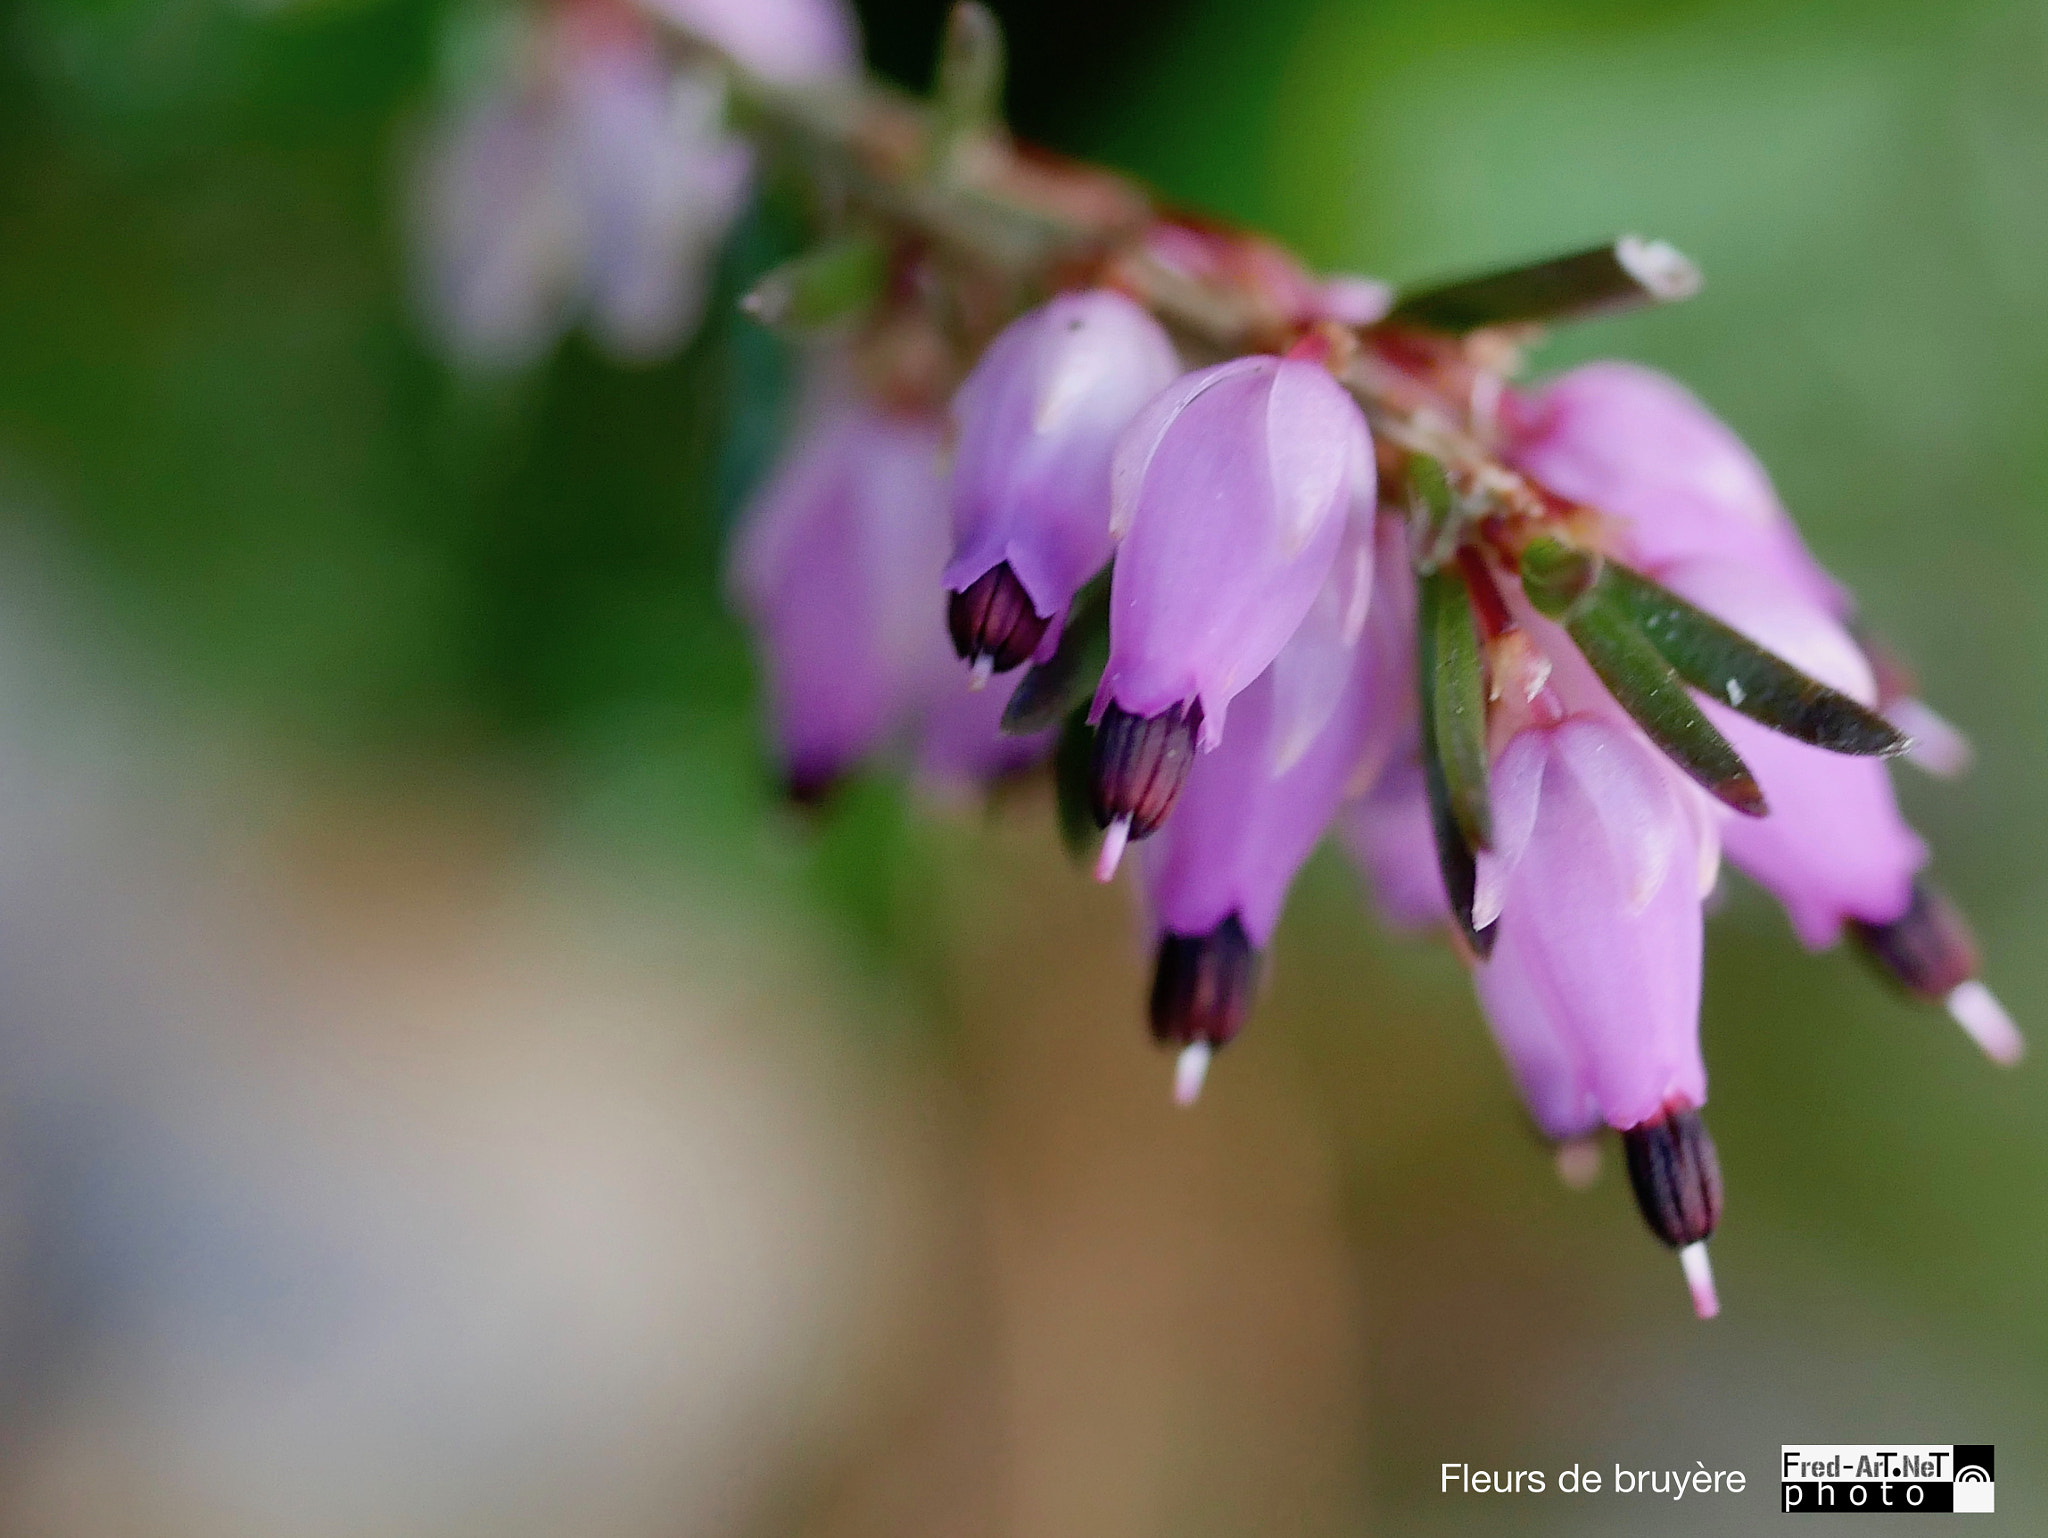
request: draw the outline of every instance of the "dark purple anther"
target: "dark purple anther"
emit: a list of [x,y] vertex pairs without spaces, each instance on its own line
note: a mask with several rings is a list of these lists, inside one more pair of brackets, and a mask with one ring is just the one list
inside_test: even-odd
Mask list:
[[1906,911],[1890,923],[1879,924],[1852,920],[1848,927],[1860,947],[1883,971],[1911,995],[1939,1004],[1945,1002],[1953,990],[1976,975],[1979,961],[1978,947],[1965,919],[1944,894],[1924,880],[1915,879]]
[[1039,617],[1022,585],[1006,561],[992,568],[963,591],[949,595],[948,626],[956,653],[975,666],[977,680],[985,679],[989,672],[1004,673],[1027,661],[1036,650],[1048,627],[1049,619]]
[[797,764],[789,767],[784,779],[784,795],[792,805],[804,808],[815,808],[823,805],[839,786],[841,775],[836,769],[826,766]]
[[1108,832],[1097,871],[1099,880],[1113,876],[1127,840],[1143,839],[1158,828],[1172,809],[1192,765],[1203,717],[1199,701],[1180,703],[1157,715],[1139,718],[1112,704],[1106,708],[1096,729],[1093,765],[1093,811],[1097,824]]
[[1884,925],[1850,920],[1848,930],[1867,957],[1910,995],[1943,1006],[1990,1059],[2009,1067],[2024,1055],[2026,1042],[1998,999],[1978,977],[1979,953],[1975,938],[1961,912],[1931,882],[1915,879],[1906,911],[1898,918]]
[[1183,1048],[1176,1072],[1175,1099],[1185,1106],[1197,1097],[1212,1051],[1230,1043],[1242,1026],[1256,986],[1260,956],[1236,914],[1205,934],[1188,935],[1166,932],[1159,941],[1150,1005],[1152,1035],[1159,1043]]
[[1631,1182],[1639,1208],[1652,1230],[1667,1244],[1677,1249],[1707,1239],[1714,1231],[1722,1210],[1722,1185],[1715,1148],[1697,1111],[1674,1105],[1657,1118],[1625,1131],[1623,1137]]
[[1707,1319],[1719,1311],[1705,1244],[1719,1222],[1723,1205],[1722,1183],[1715,1147],[1697,1111],[1676,1102],[1658,1116],[1622,1133],[1630,1179],[1639,1209],[1655,1235],[1679,1251],[1698,1316]]

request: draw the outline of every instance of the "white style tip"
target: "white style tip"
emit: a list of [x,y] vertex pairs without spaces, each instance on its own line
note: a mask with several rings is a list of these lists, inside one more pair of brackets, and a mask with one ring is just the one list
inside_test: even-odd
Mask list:
[[988,654],[981,654],[975,658],[971,666],[969,676],[969,690],[978,693],[986,687],[994,673],[995,660],[993,656]]
[[1106,831],[1095,868],[1095,876],[1098,882],[1107,883],[1113,879],[1120,864],[1129,836],[1131,819],[1125,815],[1112,822]]
[[2025,1053],[2025,1040],[1996,996],[1980,980],[1970,979],[1956,986],[1947,996],[1946,1007],[1953,1018],[1993,1061],[2005,1066],[2016,1064]]
[[1904,756],[1919,769],[1938,778],[1954,778],[1966,772],[1974,761],[1974,749],[1968,738],[1943,717],[1917,698],[1905,697],[1893,701],[1885,711],[1887,719],[1910,740]]
[[1715,1283],[1705,1241],[1699,1241],[1679,1249],[1679,1257],[1697,1317],[1704,1320],[1716,1317],[1720,1311]]
[[1591,1137],[1576,1137],[1560,1143],[1555,1148],[1555,1166],[1558,1177],[1567,1188],[1574,1191],[1585,1191],[1596,1183],[1600,1175],[1602,1160],[1599,1142]]
[[1212,1046],[1205,1042],[1196,1042],[1185,1047],[1176,1058],[1173,1082],[1173,1097],[1176,1106],[1187,1107],[1194,1105],[1201,1093],[1213,1052]]

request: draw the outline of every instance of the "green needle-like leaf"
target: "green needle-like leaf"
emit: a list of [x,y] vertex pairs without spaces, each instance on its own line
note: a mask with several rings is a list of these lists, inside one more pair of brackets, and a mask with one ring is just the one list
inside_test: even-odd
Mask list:
[[[1470,761],[1457,770],[1449,768],[1440,723],[1448,723],[1451,753],[1463,756],[1470,751],[1469,714],[1456,697],[1464,687],[1465,669],[1455,660],[1462,644],[1470,647],[1473,677],[1477,676],[1477,644],[1473,631],[1468,595],[1456,573],[1440,571],[1422,578],[1417,650],[1423,763],[1433,832],[1442,876],[1452,912],[1472,949],[1482,958],[1492,953],[1494,927],[1477,930],[1472,923],[1476,883],[1475,846],[1464,825],[1473,819]],[[1490,820],[1486,812],[1483,695],[1478,701],[1477,824],[1490,839]],[[1441,654],[1446,650],[1453,658],[1447,668]]]
[[742,311],[769,328],[796,335],[812,332],[867,310],[880,295],[887,277],[887,254],[880,240],[864,232],[836,237],[770,270],[739,300]]
[[1580,319],[1691,297],[1700,287],[1699,271],[1681,254],[1663,243],[1626,235],[1605,245],[1564,256],[1403,294],[1389,320],[1459,334],[1487,327]]
[[1109,644],[1108,627],[1111,568],[1105,567],[1074,598],[1053,657],[1031,667],[1017,686],[1005,710],[1001,725],[1006,734],[1029,735],[1057,724],[1093,695],[1107,661]]
[[1006,51],[1001,24],[993,12],[977,0],[959,0],[949,13],[941,46],[933,97],[933,145],[936,167],[941,170],[964,142],[1001,130]]
[[1815,680],[1719,620],[1632,570],[1547,537],[1531,541],[1520,556],[1524,590],[1540,612],[1567,625],[1576,639],[1585,624],[1611,655],[1603,667],[1583,639],[1580,644],[1619,698],[1623,688],[1607,675],[1607,666],[1626,670],[1643,704],[1708,753],[1697,765],[1680,749],[1658,740],[1696,775],[1734,752],[1701,716],[1699,725],[1712,734],[1712,743],[1700,736],[1675,705],[1653,701],[1645,692],[1658,682],[1658,670],[1639,657],[1632,668],[1625,658],[1647,646],[1674,676],[1772,729],[1830,751],[1871,756],[1896,754],[1908,746],[1905,738],[1887,722],[1851,698]]
[[1609,586],[1602,583],[1580,600],[1566,619],[1567,631],[1614,697],[1659,748],[1718,799],[1744,815],[1761,816],[1769,810],[1762,792],[1745,763],[1693,701],[1683,680],[1642,631]]
[[1431,724],[1449,807],[1466,842],[1474,850],[1490,847],[1492,836],[1487,776],[1486,701],[1479,641],[1468,589],[1462,575],[1453,567],[1432,572],[1421,580],[1421,604],[1429,638],[1431,674]]
[[1819,682],[1712,616],[1637,573],[1610,563],[1601,580],[1681,679],[1750,718],[1795,739],[1836,753],[1888,757],[1904,751],[1909,741],[1888,722],[1853,699]]

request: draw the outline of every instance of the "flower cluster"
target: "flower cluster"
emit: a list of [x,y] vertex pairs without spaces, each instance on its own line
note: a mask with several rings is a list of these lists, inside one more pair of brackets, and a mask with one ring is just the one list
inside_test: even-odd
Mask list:
[[[1958,769],[1967,751],[1860,629],[1846,591],[1809,553],[1754,456],[1682,386],[1633,364],[1594,363],[1535,389],[1515,383],[1520,344],[1536,324],[1689,295],[1698,277],[1670,248],[1629,238],[1557,261],[1400,295],[1366,278],[1317,276],[1260,237],[1163,212],[1127,183],[1016,151],[993,114],[1000,45],[986,11],[958,8],[931,110],[852,85],[846,33],[807,5],[660,1],[687,30],[683,83],[714,77],[737,89],[829,190],[830,237],[759,285],[746,308],[799,337],[807,383],[797,431],[735,540],[731,588],[760,640],[775,739],[791,793],[815,799],[853,767],[892,753],[938,781],[970,785],[1053,759],[1064,827],[1107,882],[1128,862],[1154,939],[1151,1033],[1176,1053],[1175,1097],[1193,1102],[1214,1054],[1243,1027],[1290,883],[1327,831],[1336,831],[1393,923],[1448,933],[1535,1125],[1564,1151],[1615,1128],[1645,1220],[1680,1255],[1700,1314],[1717,1309],[1705,1247],[1723,1205],[1698,1031],[1704,907],[1726,858],[1775,897],[1810,950],[1848,938],[1908,992],[1944,1006],[1995,1060],[2017,1058],[2021,1040],[1981,980],[1967,927],[1923,874],[1928,851],[1897,810],[1885,760],[1904,752],[1938,773]],[[682,133],[655,108],[645,23],[578,7],[550,23],[550,63],[512,99],[473,109],[435,163],[455,183],[502,156],[507,195],[449,192],[431,243],[449,310],[479,338],[527,337],[573,293],[603,335],[641,340],[679,324],[682,262],[735,200],[744,156],[707,120]],[[604,173],[562,169],[599,134]],[[561,205],[513,235],[529,197]]]

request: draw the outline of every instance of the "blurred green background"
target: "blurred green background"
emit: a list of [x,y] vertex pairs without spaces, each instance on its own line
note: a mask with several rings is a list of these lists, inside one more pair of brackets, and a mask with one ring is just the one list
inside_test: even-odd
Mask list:
[[[389,801],[485,806],[507,842],[627,872],[643,891],[715,900],[821,951],[856,1054],[934,1112],[940,1243],[910,1285],[947,1324],[905,1379],[784,1470],[743,1531],[1060,1533],[1736,1532],[1772,1528],[1780,1441],[1995,1441],[2002,1531],[2038,1531],[2048,1507],[2048,1107],[2037,1064],[1998,1074],[1946,1022],[1893,1000],[1847,956],[1804,957],[1769,904],[1737,888],[1711,927],[1705,1029],[1730,1215],[1715,1245],[1725,1317],[1695,1326],[1670,1259],[1641,1232],[1614,1162],[1592,1193],[1567,1194],[1523,1123],[1450,953],[1385,938],[1327,850],[1295,892],[1264,1005],[1195,1117],[1173,1117],[1137,1015],[1143,967],[1119,904],[1060,868],[1044,804],[1027,795],[981,816],[929,812],[886,781],[858,784],[821,820],[792,820],[764,768],[745,641],[719,596],[722,535],[780,420],[775,349],[728,313],[672,363],[624,371],[572,338],[533,376],[477,385],[432,359],[407,313],[394,191],[401,152],[430,98],[439,9],[407,0],[5,0],[0,13],[0,496],[19,557],[53,578],[37,609],[105,687],[186,742],[218,741],[374,821]],[[1902,773],[1901,794],[1987,944],[1988,976],[2024,1027],[2048,1017],[2045,584],[2048,580],[2048,10],[2020,3],[1553,0],[1204,0],[1125,6],[1006,4],[1020,130],[1145,176],[1174,198],[1270,229],[1320,265],[1409,280],[1572,247],[1626,229],[1673,240],[1708,274],[1694,303],[1557,337],[1539,368],[1617,352],[1680,374],[1757,447],[1815,547],[1980,749],[1976,772],[1948,786]],[[1742,1500],[1444,1496],[1436,1467],[1691,1466],[1748,1470]],[[943,7],[879,0],[863,9],[877,63],[917,84]],[[729,296],[775,241],[758,222],[736,236],[723,281]]]

